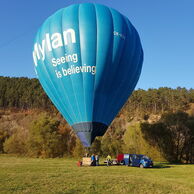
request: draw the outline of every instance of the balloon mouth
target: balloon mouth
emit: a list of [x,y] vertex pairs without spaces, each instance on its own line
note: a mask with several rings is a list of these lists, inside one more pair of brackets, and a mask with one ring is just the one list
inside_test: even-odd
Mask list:
[[93,142],[94,141],[96,136],[103,136],[106,131],[108,127],[108,126],[102,123],[98,122],[82,122],[72,125],[72,126],[75,132],[81,141],[85,148],[86,147],[90,147]]

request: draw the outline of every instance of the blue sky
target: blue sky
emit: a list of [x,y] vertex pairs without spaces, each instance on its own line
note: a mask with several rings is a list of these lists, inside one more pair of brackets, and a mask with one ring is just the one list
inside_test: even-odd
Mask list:
[[136,88],[141,88],[145,89],[163,87],[170,87],[174,88],[179,87],[194,88],[194,4],[194,0],[107,0],[97,0],[93,1],[89,0],[19,0],[1,0],[0,5],[0,76],[31,77],[29,78],[36,77],[33,66],[32,51],[33,41],[38,27],[43,23],[45,19],[59,9],[74,3],[93,2],[106,5],[116,9],[129,18],[140,34],[145,57],[141,76]]

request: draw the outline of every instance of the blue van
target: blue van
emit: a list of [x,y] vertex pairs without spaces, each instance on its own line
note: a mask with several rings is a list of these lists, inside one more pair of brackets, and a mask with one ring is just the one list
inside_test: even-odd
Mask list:
[[138,167],[142,168],[146,168],[153,167],[153,162],[148,156],[139,154],[124,154],[123,163],[125,165]]

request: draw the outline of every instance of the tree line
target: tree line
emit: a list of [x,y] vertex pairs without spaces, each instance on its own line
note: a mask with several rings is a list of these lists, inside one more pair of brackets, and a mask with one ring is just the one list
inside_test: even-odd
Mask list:
[[177,87],[176,89],[169,88],[165,87],[162,87],[158,89],[151,89],[145,90],[139,89],[133,92],[133,93],[127,102],[124,108],[127,111],[129,116],[133,117],[133,115],[140,115],[145,116],[151,114],[149,113],[156,114],[162,114],[166,112],[185,111],[189,108],[191,103],[194,103],[194,89],[189,89]]
[[14,78],[0,76],[0,108],[14,108],[25,109],[40,108],[47,109],[52,108],[52,104],[45,93],[44,92],[38,80],[34,78],[32,79],[27,78],[23,77],[19,78],[12,77]]
[[[142,113],[140,114],[153,113],[163,113],[169,111],[186,110],[190,103],[194,103],[194,89],[190,89],[182,88],[178,87],[175,89],[164,87],[157,89],[151,89],[145,90],[139,89],[133,92],[133,93],[127,102],[124,108],[129,113],[129,117],[131,115]],[[38,80],[34,78],[32,79],[22,77],[20,78],[13,78],[0,76],[0,108],[6,108],[13,107],[21,109],[30,109],[34,108],[53,109],[53,105],[43,90]]]

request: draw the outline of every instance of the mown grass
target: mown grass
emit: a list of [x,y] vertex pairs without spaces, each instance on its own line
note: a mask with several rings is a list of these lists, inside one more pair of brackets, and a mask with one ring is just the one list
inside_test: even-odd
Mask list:
[[194,165],[178,165],[158,164],[157,168],[149,169],[142,169],[134,167],[118,166],[114,166],[108,167],[104,166],[94,167],[77,167],[75,159],[43,159],[19,158],[12,156],[0,155],[0,193],[29,193],[37,194],[40,193],[56,193],[60,194],[65,193],[75,193],[100,194],[107,193],[116,194],[123,193],[121,194],[140,193],[146,194],[172,193],[179,194],[189,193],[194,194]]

